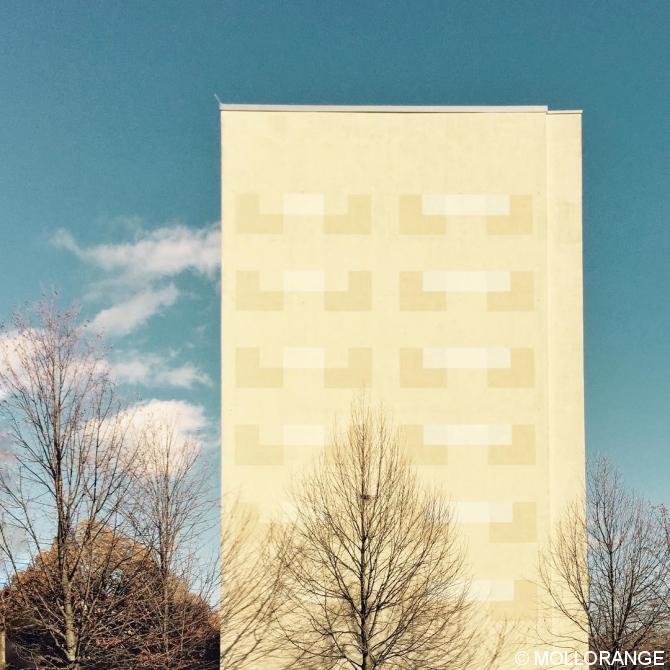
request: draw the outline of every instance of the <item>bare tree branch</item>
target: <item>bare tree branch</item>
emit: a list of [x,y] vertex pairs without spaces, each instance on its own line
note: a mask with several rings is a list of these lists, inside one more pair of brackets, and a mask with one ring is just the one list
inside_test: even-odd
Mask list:
[[221,552],[222,583],[220,608],[221,640],[220,663],[221,670],[252,670],[263,666],[264,660],[277,652],[279,645],[271,627],[281,606],[279,587],[281,563],[276,560],[271,551],[272,541],[276,530],[271,526],[265,529],[250,511],[238,500],[224,501]]
[[[396,435],[381,412],[374,413],[363,404],[354,405],[348,431],[336,437],[329,451],[316,468],[304,478],[295,491],[297,517],[276,545],[283,564],[282,595],[288,604],[288,613],[277,620],[283,637],[292,653],[292,659],[314,668],[390,669],[455,670],[474,667],[481,640],[474,624],[475,611],[468,597],[468,579],[463,550],[456,534],[450,506],[439,494],[423,487],[402,454]],[[476,663],[479,668],[491,667],[494,658],[480,659]]]
[[213,641],[218,641],[218,626],[212,604],[218,580],[217,563],[213,560],[205,566],[205,559],[199,552],[204,535],[211,527],[211,514],[214,504],[206,471],[202,464],[200,444],[180,436],[170,423],[150,420],[142,429],[136,439],[140,445],[134,463],[135,478],[129,508],[135,537],[147,547],[156,572],[145,597],[134,603],[143,632],[138,651],[138,667],[177,670],[205,670],[219,666],[217,654],[210,649]]
[[663,510],[655,507],[626,491],[617,472],[603,459],[599,459],[587,474],[587,501],[577,501],[570,506],[556,529],[550,545],[541,560],[540,574],[549,607],[557,611],[572,625],[568,628],[549,625],[553,644],[581,650],[586,639],[591,650],[598,652],[631,652],[651,649],[656,642],[666,637],[670,620],[669,600],[670,554],[666,537],[667,519]]
[[4,557],[14,603],[21,603],[21,613],[48,635],[49,644],[40,646],[26,638],[26,651],[43,666],[76,670],[95,663],[100,646],[93,644],[104,624],[110,637],[121,633],[113,628],[121,601],[128,596],[113,588],[114,576],[132,569],[135,545],[123,544],[125,525],[122,504],[132,482],[126,465],[132,457],[124,443],[124,431],[119,422],[119,405],[99,346],[87,337],[73,310],[59,311],[54,297],[40,304],[34,314],[16,315],[11,329],[4,329],[0,343],[0,411],[9,435],[11,458],[8,466],[0,470],[0,552]]

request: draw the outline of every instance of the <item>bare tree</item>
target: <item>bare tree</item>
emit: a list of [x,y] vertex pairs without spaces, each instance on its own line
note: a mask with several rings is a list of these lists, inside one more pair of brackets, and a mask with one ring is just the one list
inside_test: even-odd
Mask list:
[[212,605],[218,579],[215,560],[208,561],[201,551],[205,533],[211,529],[214,503],[209,479],[201,457],[201,447],[197,441],[181,436],[169,422],[150,419],[135,438],[139,446],[134,463],[135,481],[130,509],[135,535],[147,548],[155,569],[155,575],[143,598],[134,604],[143,633],[138,655],[138,667],[177,670],[203,670],[219,666],[216,650],[212,648],[218,640],[218,627]]
[[395,434],[381,411],[376,414],[363,404],[355,404],[347,431],[336,437],[327,454],[310,474],[306,475],[295,491],[296,518],[277,547],[284,564],[282,596],[288,603],[287,613],[278,623],[294,659],[301,659],[303,667],[371,670],[376,668],[438,670],[491,666],[493,658],[474,660],[482,641],[474,625],[472,602],[468,599],[468,581],[462,549],[456,535],[450,505],[437,493],[424,488],[403,456]]
[[[211,530],[213,503],[210,480],[199,444],[194,440],[182,437],[168,421],[150,418],[135,438],[140,446],[134,464],[136,479],[130,508],[136,535],[149,549],[158,573],[141,602],[135,604],[143,632],[137,667],[178,670],[235,669],[258,668],[261,661],[274,649],[269,630],[277,605],[278,564],[270,560],[267,539],[251,514],[237,501],[223,506],[223,524],[219,562],[206,563],[201,551],[205,535]],[[214,613],[215,589],[221,583],[219,607]],[[195,603],[208,603],[210,608],[194,607]],[[212,631],[216,644],[212,645]]]
[[[33,313],[18,315],[0,337],[0,410],[8,435],[9,458],[0,472],[0,550],[7,565],[14,599],[18,599],[32,622],[48,635],[50,644],[26,649],[42,667],[77,669],[94,666],[99,648],[94,642],[101,637],[119,636],[123,631],[114,629],[117,610],[128,594],[110,589],[110,580],[126,569],[132,557],[118,549],[124,523],[120,505],[131,484],[125,463],[130,455],[124,445],[124,433],[117,419],[119,406],[100,349],[86,334],[73,311],[59,311],[54,299],[43,302]],[[41,590],[31,588],[35,581],[21,578],[26,566],[39,575]]]
[[272,526],[264,527],[250,510],[238,500],[224,504],[221,545],[221,566],[222,584],[219,614],[221,629],[220,670],[252,670],[263,666],[264,660],[276,653],[281,645],[272,631],[272,625],[282,606],[279,589],[282,564],[276,559],[271,550],[275,530]]
[[0,670],[6,670],[6,624],[5,607],[6,595],[3,588],[3,590],[0,594]]
[[[594,652],[631,652],[651,649],[655,643],[666,635],[670,621],[669,600],[670,555],[664,530],[665,518],[661,509],[657,508],[626,491],[617,472],[603,458],[590,467],[587,478],[587,500],[576,502],[569,507],[555,532],[549,547],[542,557],[540,569],[541,580],[551,608],[561,613],[571,625],[571,630],[553,630],[553,643],[582,651],[585,638]],[[629,667],[624,665],[608,664],[606,668]]]

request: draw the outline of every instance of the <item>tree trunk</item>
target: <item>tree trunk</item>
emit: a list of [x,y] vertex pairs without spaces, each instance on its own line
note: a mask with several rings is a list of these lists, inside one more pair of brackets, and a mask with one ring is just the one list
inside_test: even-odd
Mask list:
[[0,630],[0,670],[6,670],[6,634],[4,628]]
[[72,591],[68,579],[65,577],[63,586],[64,604],[64,623],[66,660],[68,661],[68,670],[79,670],[79,665],[77,657],[77,650],[74,615],[74,610],[72,600]]
[[163,571],[162,578],[163,582],[162,587],[162,596],[163,600],[162,607],[162,620],[161,625],[163,641],[163,650],[165,655],[165,659],[169,658],[170,651],[169,620],[170,616],[169,601],[169,593],[168,576],[167,571]]

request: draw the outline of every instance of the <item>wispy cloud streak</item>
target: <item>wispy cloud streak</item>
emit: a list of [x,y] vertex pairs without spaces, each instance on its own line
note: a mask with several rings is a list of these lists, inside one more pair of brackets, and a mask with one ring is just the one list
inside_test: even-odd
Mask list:
[[220,229],[218,223],[198,230],[179,224],[175,224],[151,230],[140,230],[136,232],[134,241],[115,244],[80,245],[68,231],[60,230],[53,236],[52,243],[57,247],[70,251],[83,261],[97,267],[106,272],[113,272],[122,275],[129,280],[150,279],[157,279],[176,276],[188,270],[214,279],[220,264]]
[[212,386],[213,382],[209,376],[198,368],[190,363],[174,366],[170,366],[169,362],[162,357],[154,354],[142,354],[132,353],[125,356],[120,360],[110,363],[110,373],[116,382],[133,385],[140,385],[150,387],[171,387],[185,389],[190,389],[197,385]]
[[92,328],[107,336],[116,337],[127,335],[163,309],[174,304],[179,296],[179,292],[173,283],[164,288],[155,290],[151,289],[140,292],[129,299],[112,306],[99,312],[91,322]]

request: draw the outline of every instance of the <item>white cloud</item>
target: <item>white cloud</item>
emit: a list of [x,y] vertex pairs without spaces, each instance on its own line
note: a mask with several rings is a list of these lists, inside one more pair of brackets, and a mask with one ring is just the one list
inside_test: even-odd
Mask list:
[[132,406],[122,414],[121,419],[129,422],[129,429],[128,436],[131,441],[141,434],[144,429],[150,425],[167,426],[173,429],[178,438],[202,444],[205,433],[210,427],[203,407],[186,401],[178,400],[164,400],[152,399]]
[[105,271],[119,273],[131,280],[156,279],[175,276],[187,271],[191,271],[213,278],[220,265],[220,229],[217,223],[205,228],[195,229],[179,224],[174,224],[149,231],[141,230],[136,233],[133,242],[114,244],[102,244],[85,247],[79,245],[72,235],[64,230],[59,230],[52,239],[53,245],[72,252],[80,259]]
[[98,313],[91,323],[92,328],[108,336],[121,336],[126,335],[144,323],[163,308],[174,304],[179,296],[179,292],[173,283],[162,289],[149,289],[141,292],[128,299]]
[[[211,458],[219,444],[214,427],[208,420],[204,410],[201,406],[182,401],[154,399],[131,408],[132,422],[127,433],[128,445],[131,449],[136,448],[135,457],[151,470],[158,464],[163,468],[165,456],[169,458],[169,466],[182,471],[186,468],[193,474],[200,473],[209,478],[216,471],[211,468]],[[193,470],[194,465],[193,458],[198,458],[197,470]]]
[[147,361],[146,356],[141,359],[124,360],[109,365],[110,374],[117,383],[140,384],[146,385],[151,376],[151,368]]
[[[34,332],[28,331],[22,334],[16,330],[8,330],[0,333],[0,373],[10,373],[11,370],[18,375],[20,379],[25,379],[24,358],[30,355],[34,348],[34,343],[30,337]],[[7,397],[7,390],[0,381],[0,402]]]
[[[215,281],[220,263],[220,226],[216,224],[196,229],[177,223],[150,230],[141,227],[141,219],[127,217],[118,221],[118,226],[129,231],[132,239],[127,242],[82,245],[69,232],[61,229],[52,238],[52,245],[70,252],[83,262],[96,269],[98,276],[87,285],[87,300],[116,301],[113,305],[99,312],[91,324],[95,329],[109,336],[125,336],[144,323],[163,308],[172,306],[180,294],[173,282],[164,288],[165,279],[177,277],[185,273],[194,273]],[[173,372],[172,380],[165,380],[174,385],[187,385],[197,371],[185,368]]]
[[[141,434],[142,429],[150,424],[172,428],[180,441],[189,440],[199,448],[213,445],[212,427],[202,406],[182,400],[164,400],[153,399],[132,405],[119,416],[122,422],[128,421],[130,442]],[[186,388],[198,383],[211,385],[212,381],[206,374],[191,364],[186,364],[170,367],[169,360],[153,354],[142,354],[134,352],[133,357],[117,362],[103,361],[102,365],[119,381],[121,376],[126,381]],[[14,331],[0,332],[0,371],[10,365],[20,376],[23,367],[22,358],[31,355],[31,338]],[[11,459],[12,443],[8,435],[0,428],[0,467]],[[0,401],[6,395],[0,384]]]
[[156,382],[160,385],[165,385],[183,388],[190,388],[196,383],[207,385],[211,385],[212,381],[210,377],[191,364],[185,364],[177,367],[161,371],[156,376]]
[[119,383],[135,384],[158,387],[173,387],[190,389],[197,384],[212,386],[212,380],[208,375],[190,363],[171,367],[168,361],[162,357],[154,354],[142,354],[136,352],[125,355],[122,359],[110,363],[109,367],[111,376]]
[[154,462],[152,454],[169,455],[164,450],[169,445],[171,463],[175,465],[184,464],[183,457],[206,451],[215,444],[211,426],[202,406],[180,400],[166,400],[153,399],[132,405],[117,415],[107,420],[123,431],[124,444],[128,454],[132,459],[131,465],[139,470],[143,465],[151,467]]

